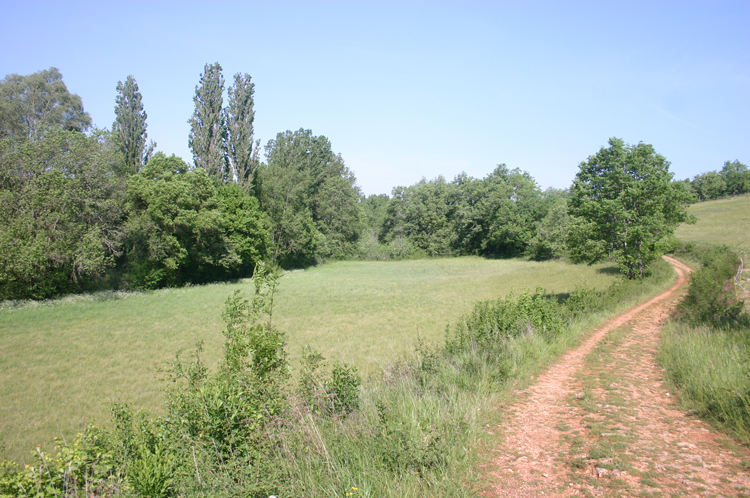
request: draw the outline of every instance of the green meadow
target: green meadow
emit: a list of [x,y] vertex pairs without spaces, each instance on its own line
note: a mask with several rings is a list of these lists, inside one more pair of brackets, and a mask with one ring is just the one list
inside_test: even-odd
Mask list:
[[[0,438],[5,458],[22,458],[39,443],[48,448],[54,436],[70,436],[89,422],[107,422],[110,401],[128,401],[134,407],[159,411],[162,400],[159,370],[179,352],[190,355],[199,341],[204,341],[203,359],[211,366],[219,357],[223,343],[221,313],[225,299],[238,288],[248,296],[252,289],[248,280],[135,294],[74,297],[0,311]],[[540,286],[554,293],[566,293],[580,283],[604,289],[617,274],[610,265],[576,266],[561,262],[535,262],[467,257],[384,262],[366,261],[336,262],[304,270],[287,272],[280,280],[273,316],[275,326],[286,333],[293,366],[303,346],[309,344],[331,360],[354,363],[365,376],[380,371],[381,366],[413,346],[419,337],[426,341],[442,341],[446,326],[471,309],[475,301],[500,297],[513,290],[533,289]]]
[[688,212],[698,218],[697,223],[692,225],[681,225],[675,232],[676,237],[687,242],[726,244],[731,247],[745,251],[750,251],[750,195],[739,196],[697,203],[690,206]]

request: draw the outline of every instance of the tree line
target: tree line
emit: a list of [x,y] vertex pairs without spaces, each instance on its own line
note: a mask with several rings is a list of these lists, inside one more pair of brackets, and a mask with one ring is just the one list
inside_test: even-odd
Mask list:
[[131,75],[116,85],[115,120],[111,129],[93,129],[80,97],[69,92],[56,67],[26,76],[12,74],[0,81],[0,299],[42,299],[66,293],[108,288],[148,289],[249,276],[258,261],[272,261],[286,268],[306,266],[327,259],[350,257],[360,232],[360,193],[354,176],[326,138],[304,129],[280,133],[265,146],[265,161],[260,160],[260,142],[253,137],[254,86],[248,74],[237,74],[228,90],[228,104],[223,106],[224,82],[219,63],[206,65],[196,88],[189,140],[194,163],[156,151],[156,143],[148,140],[147,117],[137,83]]
[[[237,73],[227,89],[220,64],[206,64],[196,87],[188,141],[193,156],[191,165],[177,156],[156,152],[156,143],[147,139],[147,116],[138,86],[132,75],[116,85],[115,120],[110,129],[94,129],[79,96],[69,93],[57,68],[26,76],[8,75],[0,83],[0,299],[45,298],[65,293],[106,288],[149,289],[249,276],[258,261],[267,261],[284,268],[300,268],[336,258],[387,259],[410,257],[476,255],[495,258],[524,257],[538,260],[565,257],[588,264],[612,257],[630,279],[642,275],[644,265],[658,254],[678,223],[688,220],[684,207],[692,200],[693,183],[673,181],[668,162],[646,143],[630,146],[616,138],[583,163],[570,190],[541,189],[530,173],[501,164],[481,180],[461,173],[450,182],[442,177],[394,188],[390,194],[363,196],[351,171],[326,137],[305,129],[279,133],[262,148],[254,135],[254,84],[249,74]],[[746,167],[737,161],[726,164],[720,175],[736,194],[747,190]]]
[[684,180],[699,201],[711,200],[748,193],[750,193],[750,171],[746,165],[737,160],[725,162],[721,170],[705,172],[695,176],[692,180],[688,179]]

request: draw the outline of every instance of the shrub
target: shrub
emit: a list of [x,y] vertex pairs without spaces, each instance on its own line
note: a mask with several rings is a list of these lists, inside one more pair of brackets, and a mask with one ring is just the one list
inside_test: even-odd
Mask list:
[[495,301],[486,301],[477,303],[471,313],[462,317],[453,329],[449,329],[449,338],[446,344],[446,348],[449,354],[454,354],[462,350],[476,346],[480,348],[493,348],[507,338],[538,334],[545,339],[551,339],[564,325],[564,308],[540,288],[533,294],[526,291],[516,297],[512,294]]
[[747,322],[747,315],[743,316],[743,302],[736,299],[731,284],[727,282],[733,277],[739,264],[739,257],[726,246],[717,246],[698,251],[697,257],[703,265],[701,269],[691,275],[689,288],[686,297],[678,306],[674,315],[678,320],[694,325],[710,325],[716,327],[727,327],[737,326],[743,321]]

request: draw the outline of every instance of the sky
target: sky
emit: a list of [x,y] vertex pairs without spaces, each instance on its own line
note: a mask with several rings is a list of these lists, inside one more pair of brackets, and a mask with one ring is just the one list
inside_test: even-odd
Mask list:
[[580,164],[617,136],[632,144],[649,143],[672,164],[670,169],[678,180],[720,168],[727,159],[750,163],[750,2],[693,1],[453,1],[185,2],[181,1],[55,2],[0,0],[0,77],[58,67],[70,92],[79,94],[96,127],[109,128],[113,121],[117,83],[132,74],[138,83],[148,117],[148,134],[159,150],[193,162],[187,139],[195,89],[206,63],[220,62],[227,83],[235,73],[250,73],[255,84],[255,137],[264,144],[280,132],[303,128],[327,137],[352,171],[365,195],[390,193],[394,186],[406,186],[442,175],[449,181],[462,172],[481,179],[501,163],[529,172],[543,188],[569,188]]

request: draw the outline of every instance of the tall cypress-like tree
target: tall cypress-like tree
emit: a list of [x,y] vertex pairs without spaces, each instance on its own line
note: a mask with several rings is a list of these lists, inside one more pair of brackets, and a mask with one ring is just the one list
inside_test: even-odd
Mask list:
[[253,128],[254,116],[254,83],[252,83],[250,75],[237,73],[234,77],[234,85],[228,89],[229,102],[225,111],[228,134],[227,141],[227,149],[232,173],[238,182],[246,191],[252,188],[255,173],[259,160],[258,154],[259,148],[259,141],[254,143],[254,132]]
[[152,140],[147,148],[146,141],[148,136],[146,130],[147,126],[146,121],[147,115],[143,108],[142,97],[136,81],[130,74],[124,82],[118,82],[116,89],[117,93],[115,110],[116,118],[111,128],[118,148],[124,157],[125,169],[128,174],[136,174],[145,163],[147,163],[156,145]]
[[228,164],[226,150],[226,129],[223,110],[223,99],[224,81],[219,62],[212,64],[206,64],[194,97],[195,109],[193,115],[189,121],[191,128],[189,139],[189,146],[192,150],[195,166],[203,168],[213,177],[219,178],[222,182],[226,182],[229,177]]

